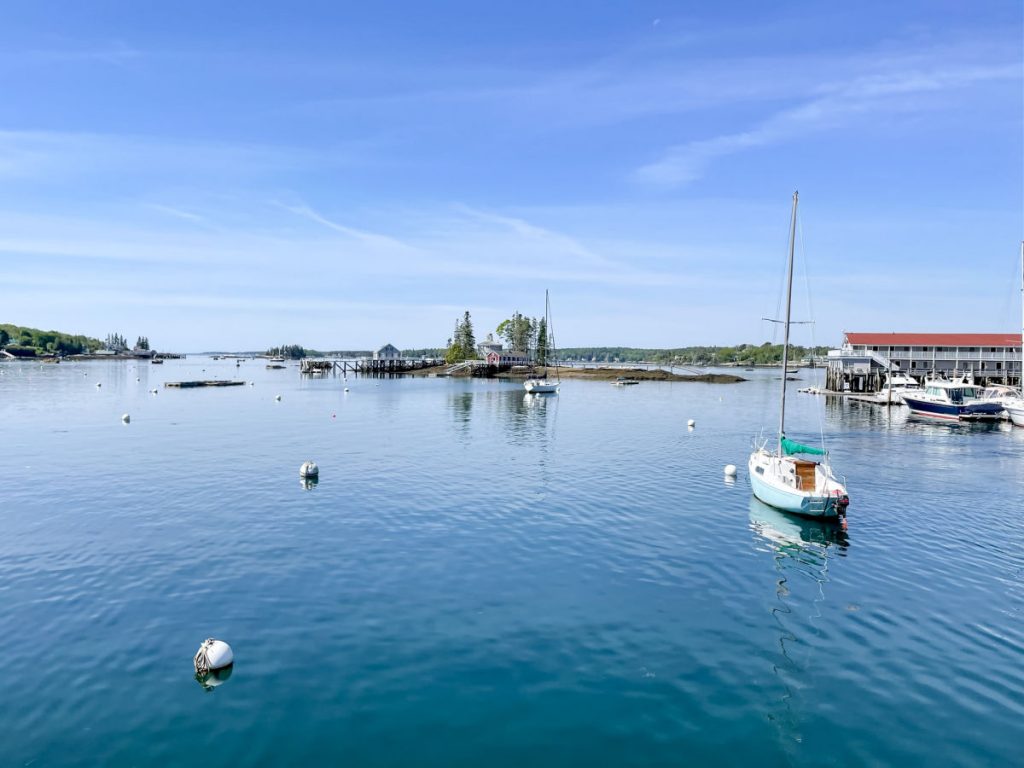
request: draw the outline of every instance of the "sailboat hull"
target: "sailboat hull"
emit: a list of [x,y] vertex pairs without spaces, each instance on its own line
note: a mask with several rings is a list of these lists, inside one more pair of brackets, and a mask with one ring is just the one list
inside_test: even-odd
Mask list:
[[783,511],[808,517],[823,518],[836,518],[844,514],[849,503],[849,499],[844,487],[829,476],[821,489],[816,488],[812,491],[803,490],[789,485],[780,468],[780,462],[787,462],[758,450],[752,455],[748,466],[751,485],[754,494],[760,501]]
[[524,383],[524,387],[528,393],[535,394],[554,394],[558,393],[560,384],[554,382],[550,382],[539,380],[529,380]]

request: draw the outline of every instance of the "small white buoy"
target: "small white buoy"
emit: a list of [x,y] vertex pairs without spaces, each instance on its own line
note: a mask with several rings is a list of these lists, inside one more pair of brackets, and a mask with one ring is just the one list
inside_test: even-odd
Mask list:
[[156,393],[157,395],[158,390],[154,388],[154,389],[149,390],[150,393],[155,395]]
[[204,675],[210,672],[228,667],[233,664],[233,652],[231,648],[226,642],[212,638],[209,638],[203,641],[194,657],[194,664],[197,675]]
[[138,376],[136,379],[137,383],[138,381],[139,383],[140,379]]
[[725,476],[730,477],[735,477],[737,474],[737,468],[734,464],[729,464],[724,467],[724,472]]
[[249,384],[251,387],[254,386],[254,382],[250,382]]
[[318,465],[313,460],[308,460],[301,465],[299,473],[301,478],[307,478],[318,477],[319,471]]
[[276,395],[275,397],[275,401],[281,401],[281,395]]
[[693,419],[689,419],[687,423],[687,426],[691,428],[695,427],[695,420]]
[[127,413],[126,413],[122,415],[121,419],[123,423],[130,423],[131,419],[129,414]]
[[348,387],[345,387],[344,389],[344,393],[345,391],[346,393],[350,391]]
[[97,382],[95,386],[98,388],[99,388],[103,385],[101,383]]

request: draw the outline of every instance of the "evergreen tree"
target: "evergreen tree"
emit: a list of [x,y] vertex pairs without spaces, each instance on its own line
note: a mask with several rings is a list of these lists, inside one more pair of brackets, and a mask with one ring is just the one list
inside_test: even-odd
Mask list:
[[541,365],[546,365],[548,357],[549,351],[548,337],[546,320],[542,318],[536,322],[536,341],[535,345],[536,351],[536,361]]
[[464,359],[476,359],[478,356],[477,351],[477,347],[471,319],[470,312],[466,310],[461,324],[459,340]]
[[9,333],[5,329],[0,329],[0,348],[9,343],[10,337]]

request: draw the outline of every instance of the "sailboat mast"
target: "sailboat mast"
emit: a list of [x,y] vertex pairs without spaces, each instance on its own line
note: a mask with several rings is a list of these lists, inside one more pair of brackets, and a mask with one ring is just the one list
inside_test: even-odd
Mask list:
[[1024,241],[1021,242],[1021,297],[1022,319],[1022,333],[1021,356],[1021,374],[1017,384],[1024,390]]
[[782,440],[784,436],[785,409],[786,403],[786,390],[789,349],[789,339],[791,319],[791,302],[797,213],[798,197],[798,192],[794,191],[791,221],[787,273],[787,284],[786,309],[784,331],[782,375],[779,437],[779,456],[783,455]]

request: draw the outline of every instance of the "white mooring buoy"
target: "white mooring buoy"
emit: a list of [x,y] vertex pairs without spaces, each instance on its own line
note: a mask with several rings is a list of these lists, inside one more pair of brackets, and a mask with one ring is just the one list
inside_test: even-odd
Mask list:
[[276,395],[275,397],[275,401],[281,401],[281,395]]
[[130,423],[131,419],[130,414],[126,413],[122,415],[121,419],[123,423]]
[[231,666],[233,662],[233,652],[231,648],[226,642],[212,638],[208,638],[202,642],[194,658],[194,663],[197,674],[202,674]]
[[345,391],[346,393],[350,391],[348,387],[345,387],[344,389],[344,393]]
[[300,477],[305,478],[311,478],[318,477],[319,471],[318,465],[313,460],[308,460],[302,464],[299,471]]
[[99,388],[103,385],[101,383],[97,382],[95,386],[98,388]]
[[724,468],[724,473],[726,477],[735,477],[737,474],[737,467],[732,464],[727,464]]
[[687,423],[687,427],[691,428],[695,427],[695,420],[693,419],[689,419]]

